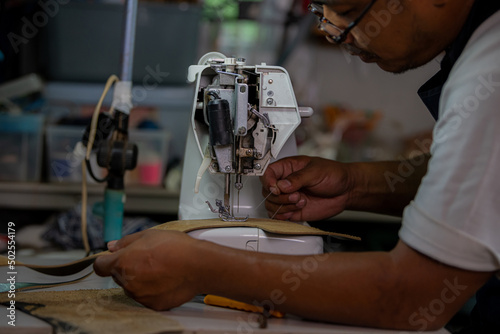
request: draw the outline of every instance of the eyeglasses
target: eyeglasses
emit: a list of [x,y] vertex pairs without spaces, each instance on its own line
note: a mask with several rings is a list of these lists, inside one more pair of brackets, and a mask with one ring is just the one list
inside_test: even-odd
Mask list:
[[320,22],[317,28],[324,33],[328,41],[335,44],[339,44],[343,43],[346,39],[349,33],[362,19],[367,13],[373,5],[377,0],[372,0],[363,10],[356,19],[355,19],[344,29],[339,28],[324,17],[323,10],[323,5],[312,3],[308,4],[308,10],[314,14],[319,17]]

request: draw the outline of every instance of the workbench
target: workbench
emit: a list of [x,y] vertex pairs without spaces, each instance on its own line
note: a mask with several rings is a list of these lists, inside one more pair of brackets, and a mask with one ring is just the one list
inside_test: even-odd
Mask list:
[[[330,334],[341,333],[345,334],[354,333],[360,334],[365,333],[384,333],[388,334],[395,333],[403,334],[407,332],[356,327],[324,323],[303,320],[295,316],[287,314],[284,318],[269,318],[266,329],[260,329],[255,321],[256,317],[254,313],[206,305],[202,301],[202,297],[198,296],[191,301],[169,311],[160,312],[169,318],[177,321],[184,329],[183,333],[196,334],[200,333],[209,334],[227,334],[258,333],[262,332],[280,334]],[[7,325],[7,307],[0,307],[0,333],[45,334],[52,334],[52,327],[41,320],[25,314],[18,310],[16,314],[16,327]],[[93,272],[89,277],[75,284],[46,289],[46,291],[54,291],[88,289],[104,289],[117,287],[110,277],[99,277]],[[50,264],[66,263],[83,256],[81,251],[74,251],[40,256],[36,255],[21,256],[17,259],[27,263]],[[450,333],[444,329],[428,333],[440,334]],[[91,272],[92,268],[88,267],[86,272]],[[6,271],[2,269],[2,279]],[[23,276],[24,281],[27,276]]]

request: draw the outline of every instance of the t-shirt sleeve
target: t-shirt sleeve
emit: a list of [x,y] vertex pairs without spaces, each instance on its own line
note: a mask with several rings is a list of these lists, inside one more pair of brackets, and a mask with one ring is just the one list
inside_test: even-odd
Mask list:
[[464,269],[476,271],[500,271],[500,38],[500,16],[496,15],[478,29],[455,65],[443,90],[440,103],[440,117],[434,129],[431,150],[432,157],[429,162],[427,174],[423,179],[417,195],[404,212],[400,238],[412,248],[430,257],[449,265]]

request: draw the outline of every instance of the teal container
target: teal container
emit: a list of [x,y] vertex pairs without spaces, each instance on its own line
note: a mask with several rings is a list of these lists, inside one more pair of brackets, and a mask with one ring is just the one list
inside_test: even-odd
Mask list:
[[123,219],[125,198],[125,194],[123,190],[115,190],[105,189],[104,210],[104,241],[107,242],[115,240],[121,239],[122,235]]

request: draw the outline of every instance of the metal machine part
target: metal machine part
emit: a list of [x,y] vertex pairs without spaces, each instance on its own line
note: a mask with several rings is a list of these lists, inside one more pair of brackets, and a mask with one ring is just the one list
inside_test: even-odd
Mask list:
[[229,207],[223,205],[222,201],[218,200],[216,200],[216,205],[218,209],[213,208],[213,207],[209,201],[206,201],[206,202],[210,209],[213,213],[218,213],[220,218],[224,221],[237,222],[241,222],[246,221],[248,220],[248,216],[244,218],[237,218],[231,215],[229,211]]
[[[219,53],[209,53],[202,57],[198,64],[189,68],[188,81],[196,84],[190,126],[188,130],[183,170],[179,209],[179,220],[193,220],[215,218],[231,222],[245,221],[248,217],[257,218],[268,217],[259,176],[264,174],[269,164],[275,160],[297,154],[294,133],[302,118],[312,115],[312,109],[298,107],[288,74],[284,68],[264,64],[248,66],[243,58],[228,58]],[[196,238],[210,241],[230,247],[262,252],[302,255],[322,253],[323,241],[320,236],[303,236],[275,235],[256,228],[229,227],[190,231],[190,235]]]
[[[294,131],[301,122],[301,116],[310,116],[312,109],[298,107],[287,71],[281,67],[264,64],[249,66],[243,58],[228,58],[219,53],[209,53],[201,58],[198,65],[194,65],[189,68],[188,81],[197,83],[191,121],[193,140],[196,144],[200,155],[211,175],[224,175],[224,199],[219,208],[225,208],[224,220],[242,220],[234,216],[240,211],[239,193],[245,191],[247,182],[246,177],[254,178],[263,175],[270,162],[274,159],[278,159],[280,153],[292,136]],[[253,217],[250,205],[244,205],[244,213]],[[200,176],[194,189],[199,189]],[[221,213],[216,209],[211,211]]]

